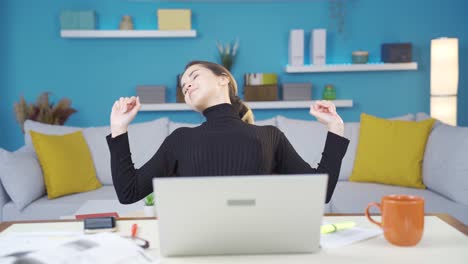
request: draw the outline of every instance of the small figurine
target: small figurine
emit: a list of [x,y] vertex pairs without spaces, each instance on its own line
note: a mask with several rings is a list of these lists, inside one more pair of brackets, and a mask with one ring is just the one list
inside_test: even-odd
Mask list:
[[126,15],[124,16],[123,16],[121,21],[120,24],[119,29],[122,30],[132,30],[134,29],[133,22],[131,16],[127,15]]

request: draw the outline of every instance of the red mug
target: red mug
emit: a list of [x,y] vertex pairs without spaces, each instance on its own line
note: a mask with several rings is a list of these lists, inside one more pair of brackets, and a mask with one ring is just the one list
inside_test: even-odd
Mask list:
[[[383,229],[386,240],[395,245],[402,246],[414,246],[421,240],[424,227],[424,198],[416,196],[406,195],[389,195],[382,197],[380,204],[375,202],[370,203],[367,207],[365,213],[366,217],[373,223],[377,225]],[[375,221],[369,214],[369,210],[373,205],[380,209],[382,217],[382,222]]]

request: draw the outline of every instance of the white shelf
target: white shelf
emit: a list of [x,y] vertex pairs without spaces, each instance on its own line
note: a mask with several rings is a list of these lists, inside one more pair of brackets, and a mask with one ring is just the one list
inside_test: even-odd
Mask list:
[[418,66],[417,62],[411,62],[407,63],[379,63],[357,64],[340,64],[318,65],[314,65],[294,66],[286,65],[286,72],[291,73],[303,73],[326,72],[341,72],[364,71],[389,71],[412,70],[417,70]]
[[[315,101],[265,101],[263,102],[245,102],[251,109],[296,109],[309,108]],[[140,111],[190,111],[192,110],[187,104],[183,103],[166,103],[164,104],[142,104]],[[351,100],[334,100],[335,107],[353,107],[353,101]]]
[[196,37],[198,31],[194,30],[135,30],[61,30],[61,37],[64,38],[175,38],[192,37]]

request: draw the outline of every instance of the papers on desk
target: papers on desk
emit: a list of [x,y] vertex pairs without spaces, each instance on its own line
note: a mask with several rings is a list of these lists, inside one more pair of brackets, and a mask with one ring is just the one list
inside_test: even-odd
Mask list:
[[0,257],[17,252],[34,251],[55,247],[61,244],[77,238],[84,234],[81,232],[12,232],[0,235]]
[[382,230],[378,229],[372,229],[366,228],[354,227],[349,229],[348,229],[326,234],[322,234],[320,240],[320,244],[323,249],[328,249],[337,248],[355,243],[364,240],[377,236],[382,234]]
[[[49,238],[54,237],[54,232],[40,234],[28,233],[26,234],[12,233],[0,236],[0,264],[7,263],[46,263],[50,264],[61,263],[134,263],[138,264],[143,263],[159,263],[147,255],[144,250],[131,240],[112,233],[104,233],[92,235],[68,236],[68,237],[63,234],[58,234],[58,241]],[[20,243],[26,241],[31,245],[43,242],[45,246],[32,246],[22,247]],[[7,246],[12,243],[16,243],[16,250],[11,252],[15,246]]]

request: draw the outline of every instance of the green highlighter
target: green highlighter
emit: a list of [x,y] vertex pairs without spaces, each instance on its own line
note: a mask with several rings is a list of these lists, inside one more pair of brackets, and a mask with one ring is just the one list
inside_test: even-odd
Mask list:
[[340,223],[330,224],[322,225],[321,228],[321,233],[323,234],[332,233],[337,231],[351,228],[355,226],[357,224],[354,222],[344,222]]

